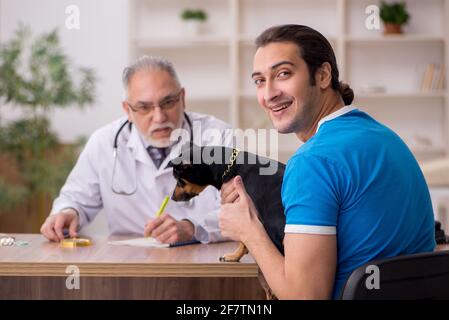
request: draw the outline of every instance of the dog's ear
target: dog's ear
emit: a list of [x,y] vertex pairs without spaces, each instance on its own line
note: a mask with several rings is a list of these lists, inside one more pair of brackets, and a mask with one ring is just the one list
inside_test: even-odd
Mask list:
[[194,165],[189,163],[182,163],[179,167],[179,169],[180,171],[185,173],[189,173],[194,170]]
[[202,185],[200,186],[211,184],[208,180],[209,176],[210,176],[207,171],[207,166],[197,165],[188,163],[187,165],[182,163],[173,167],[173,175],[177,180],[182,179],[186,180],[193,184]]
[[176,180],[178,180],[180,177],[180,172],[181,174],[180,168],[180,164],[176,164],[178,165],[173,165],[173,175]]
[[193,165],[189,163],[181,163],[173,165],[173,172],[176,178],[176,174],[179,177],[183,177],[193,169]]

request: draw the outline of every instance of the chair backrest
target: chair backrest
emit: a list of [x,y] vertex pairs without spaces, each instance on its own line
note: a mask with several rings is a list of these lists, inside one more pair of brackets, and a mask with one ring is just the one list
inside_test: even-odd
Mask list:
[[[407,299],[449,299],[449,251],[438,251],[434,252],[408,255],[376,260],[365,264],[353,271],[347,280],[341,292],[340,298],[344,300],[354,300]],[[377,289],[372,286],[376,284],[373,277],[377,271],[379,278],[379,288]],[[378,270],[374,272],[369,266],[377,266]]]

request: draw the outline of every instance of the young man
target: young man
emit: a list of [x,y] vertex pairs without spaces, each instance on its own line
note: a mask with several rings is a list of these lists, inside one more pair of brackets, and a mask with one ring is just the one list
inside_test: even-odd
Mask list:
[[280,133],[294,133],[304,143],[288,162],[282,186],[282,199],[286,214],[285,257],[280,254],[270,240],[258,219],[255,207],[245,190],[239,176],[222,188],[222,208],[220,214],[220,225],[223,235],[244,242],[257,262],[274,294],[280,299],[319,299],[338,298],[343,285],[351,272],[359,266],[374,259],[434,250],[435,245],[433,213],[427,185],[416,160],[405,144],[394,132],[351,105],[354,95],[349,86],[340,82],[335,56],[330,44],[320,33],[306,26],[286,25],[268,29],[257,38],[252,77],[256,86],[258,101]]
[[193,139],[197,145],[227,143],[224,134],[218,142],[203,132],[213,129],[224,133],[230,126],[211,116],[185,112],[185,90],[181,86],[174,68],[170,62],[162,58],[143,56],[124,70],[123,81],[127,97],[122,103],[126,116],[98,130],[91,136],[61,191],[59,196],[54,202],[52,211],[41,229],[42,234],[50,240],[58,241],[64,238],[63,229],[68,229],[71,237],[76,237],[78,229],[91,222],[101,209],[106,213],[110,234],[130,234],[151,235],[160,241],[166,243],[190,240],[194,238],[203,242],[212,242],[222,240],[219,228],[217,215],[220,205],[220,194],[212,187],[190,202],[170,202],[164,214],[157,219],[155,215],[165,196],[173,192],[176,182],[172,174],[172,168],[167,166],[170,158],[178,156],[182,143],[170,139],[173,130],[183,128],[187,134],[186,139]]

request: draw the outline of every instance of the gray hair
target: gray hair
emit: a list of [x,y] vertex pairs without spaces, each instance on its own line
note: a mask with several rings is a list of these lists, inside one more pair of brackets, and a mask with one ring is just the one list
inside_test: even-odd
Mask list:
[[123,84],[125,91],[125,97],[127,97],[128,89],[129,82],[131,78],[136,72],[141,70],[160,71],[166,71],[171,77],[179,87],[181,87],[179,79],[175,70],[172,63],[166,59],[161,57],[157,57],[144,55],[140,57],[134,62],[130,65],[125,68],[123,72],[122,79]]

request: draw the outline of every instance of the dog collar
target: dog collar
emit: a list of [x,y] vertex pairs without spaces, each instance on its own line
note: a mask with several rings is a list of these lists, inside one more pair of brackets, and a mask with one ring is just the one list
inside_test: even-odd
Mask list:
[[233,166],[234,165],[238,155],[240,151],[234,148],[230,158],[230,162],[227,166],[227,167],[222,176],[222,179],[224,179],[227,174],[229,174],[230,171]]

